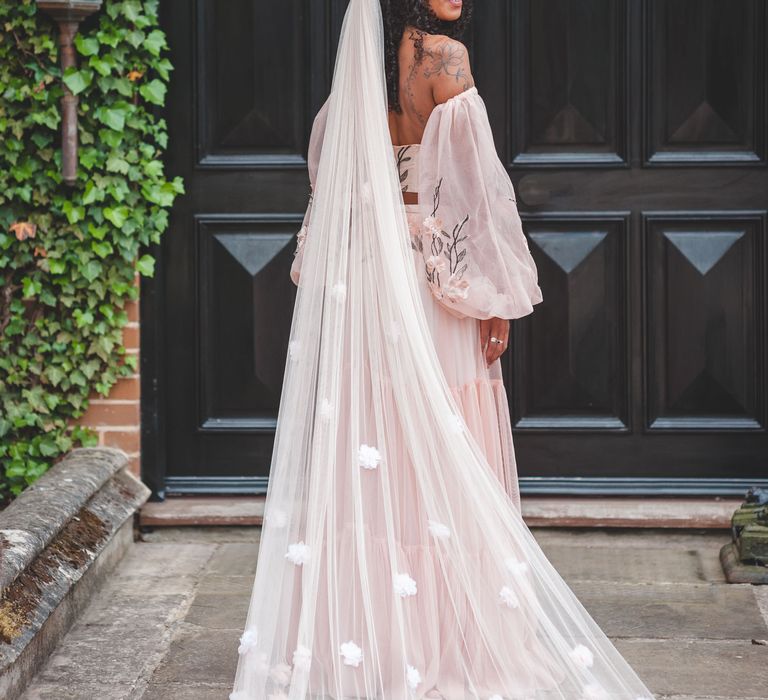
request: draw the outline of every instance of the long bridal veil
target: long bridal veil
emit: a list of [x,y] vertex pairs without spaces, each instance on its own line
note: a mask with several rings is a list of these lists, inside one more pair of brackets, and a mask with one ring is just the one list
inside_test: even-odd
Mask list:
[[447,700],[533,698],[634,700],[651,695],[599,629],[543,555],[463,422],[437,361],[418,291],[405,215],[388,130],[380,0],[350,0],[342,29],[293,321],[256,574],[247,622],[241,640],[233,700],[348,698],[386,699],[442,697]]

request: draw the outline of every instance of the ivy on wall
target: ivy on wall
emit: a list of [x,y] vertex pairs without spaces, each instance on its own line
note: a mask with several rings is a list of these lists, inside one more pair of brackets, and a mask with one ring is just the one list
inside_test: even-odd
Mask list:
[[[135,357],[126,354],[122,342],[126,302],[136,298],[135,274],[153,275],[154,261],[144,247],[157,242],[168,224],[169,209],[183,188],[180,178],[166,179],[162,158],[168,140],[166,124],[160,115],[172,66],[165,56],[166,38],[158,26],[158,0],[106,0],[98,14],[83,25],[76,41],[79,66],[60,75],[56,23],[37,10],[34,0],[0,2],[0,496],[17,493],[41,475],[58,457],[76,445],[91,445],[94,439],[90,432],[71,423],[84,413],[92,390],[105,396],[118,379],[135,371]],[[74,187],[63,184],[60,174],[60,102],[63,81],[79,98],[79,128],[78,179]]]

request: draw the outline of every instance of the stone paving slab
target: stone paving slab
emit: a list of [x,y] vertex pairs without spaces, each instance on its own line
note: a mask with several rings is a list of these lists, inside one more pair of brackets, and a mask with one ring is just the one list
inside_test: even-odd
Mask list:
[[768,648],[754,645],[747,640],[739,641],[681,640],[616,640],[616,646],[627,660],[650,685],[653,692],[659,695],[699,696],[703,698],[729,697],[765,700],[768,689]]
[[715,586],[708,584],[688,584],[673,586],[662,584],[631,584],[608,582],[577,582],[571,582],[571,587],[608,637],[729,639],[762,638],[768,636],[768,627],[759,612],[752,587],[747,585]]
[[239,632],[235,630],[221,630],[196,628],[190,625],[183,625],[174,639],[167,654],[153,675],[152,682],[159,684],[172,682],[179,683],[215,683],[226,684],[231,682],[235,674],[237,661],[236,644]]
[[[227,700],[237,661],[236,647],[250,599],[259,536],[248,528],[189,529],[187,534],[181,529],[148,535],[151,541],[139,543],[50,659],[22,700]],[[723,584],[716,559],[724,538],[692,533],[616,533],[547,530],[534,532],[541,545],[590,611],[660,700],[766,700],[768,696],[768,648],[750,644],[750,638],[768,637],[768,588]]]
[[543,545],[543,550],[553,565],[564,578],[571,580],[638,582],[683,583],[707,581],[698,551],[689,549],[677,550],[650,548],[625,550],[621,549],[591,548],[578,548],[554,545]]

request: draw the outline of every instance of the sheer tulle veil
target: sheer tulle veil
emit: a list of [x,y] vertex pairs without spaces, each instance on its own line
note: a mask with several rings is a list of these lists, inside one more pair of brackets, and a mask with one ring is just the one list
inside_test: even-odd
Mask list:
[[650,699],[650,693],[610,643],[545,558],[463,422],[438,364],[417,286],[407,223],[388,130],[382,20],[379,0],[350,0],[340,39],[289,346],[256,575],[231,700],[331,698],[488,698]]

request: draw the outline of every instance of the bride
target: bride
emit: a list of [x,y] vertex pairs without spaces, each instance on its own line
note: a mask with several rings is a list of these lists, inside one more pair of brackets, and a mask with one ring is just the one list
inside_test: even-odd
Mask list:
[[507,346],[510,319],[527,315],[542,298],[516,207],[514,189],[495,149],[483,101],[474,86],[466,50],[457,38],[470,16],[469,1],[456,0],[350,0],[341,36],[330,97],[315,119],[309,149],[311,196],[290,275],[298,286],[255,581],[231,700],[325,699],[640,700],[652,697],[547,560],[521,519],[510,422],[498,359]]

